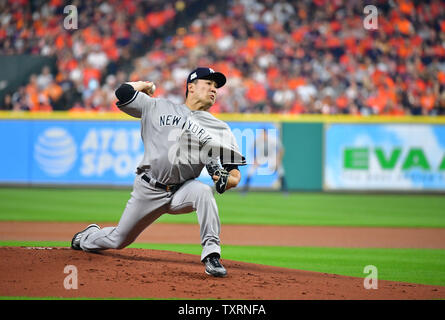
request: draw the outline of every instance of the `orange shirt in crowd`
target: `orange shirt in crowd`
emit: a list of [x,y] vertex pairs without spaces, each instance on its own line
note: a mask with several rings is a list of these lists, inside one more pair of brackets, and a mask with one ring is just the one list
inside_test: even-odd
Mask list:
[[403,44],[403,45],[400,46],[397,52],[399,57],[403,59],[407,59],[413,52],[413,48],[412,46]]
[[395,27],[393,22],[392,21],[388,21],[386,17],[380,17],[379,15],[378,20],[378,25],[380,30],[380,27],[387,36],[392,35],[394,32]]
[[421,45],[423,41],[422,37],[419,36],[419,35],[415,35],[410,38],[410,42],[413,47],[417,47],[421,46]]
[[74,58],[67,60],[61,60],[58,65],[59,65],[60,70],[69,71],[71,71],[77,68],[78,64],[78,61]]
[[367,38],[361,39],[358,40],[357,47],[357,51],[359,55],[365,55],[367,51],[371,49],[372,48],[374,44],[374,40],[372,38],[368,37]]
[[133,16],[137,9],[138,9],[136,4],[131,0],[123,0],[121,4],[121,9],[125,12],[129,14],[127,15]]
[[188,34],[183,37],[183,43],[184,45],[187,49],[191,49],[197,46],[199,42],[197,35],[193,34]]
[[237,53],[240,56],[245,60],[249,62],[253,60],[254,52],[252,49],[247,46],[242,46],[244,47],[240,47]]
[[34,112],[49,112],[53,111],[53,110],[52,106],[48,103],[47,102],[43,102],[37,105],[29,111]]
[[53,110],[52,107],[49,102],[49,98],[46,92],[36,93],[36,98],[34,95],[33,99],[37,99],[36,103],[30,106],[30,111],[33,112],[38,112],[42,111],[46,112],[50,112]]
[[138,31],[144,34],[148,34],[149,30],[150,32],[150,27],[149,25],[144,18],[139,16],[139,18],[138,16],[135,22],[135,25]]
[[440,44],[438,45],[437,45],[433,47],[433,51],[435,55],[441,57],[445,57],[445,48]]
[[409,35],[411,32],[412,26],[411,22],[407,19],[401,19],[397,21],[396,26],[400,33],[407,35]]
[[35,31],[36,36],[39,38],[44,38],[44,37],[46,34],[46,30],[44,26],[42,21],[40,20],[35,20],[33,23],[33,27]]
[[212,24],[210,27],[210,31],[214,39],[219,39],[223,37],[224,36],[224,32],[222,28],[217,24]]
[[100,35],[95,27],[94,27],[91,26],[86,28],[81,31],[82,33],[83,39],[87,45],[94,45],[96,44],[101,45],[102,41],[102,39]]
[[86,86],[87,87],[91,79],[95,79],[98,81],[100,81],[101,74],[100,70],[93,68],[89,67],[85,67],[83,71],[83,78],[84,86]]
[[273,51],[275,47],[275,43],[273,39],[274,38],[266,37],[262,39],[262,48],[263,48],[267,51]]
[[105,53],[110,60],[115,61],[119,59],[120,53],[119,55],[119,50],[116,45],[116,39],[112,36],[108,36],[102,39],[102,48]]
[[405,115],[405,111],[401,108],[397,106],[396,107],[392,107],[388,109],[386,109],[380,114],[384,115],[397,116],[401,116]]
[[437,74],[438,80],[440,84],[445,85],[445,72],[441,71],[440,70]]
[[255,81],[253,81],[248,84],[248,88],[246,92],[246,98],[252,102],[255,103],[260,103],[265,101],[267,97],[267,92],[265,88],[262,84]]
[[31,108],[32,108],[39,103],[38,90],[37,86],[31,83],[29,83],[25,88],[26,95],[29,97],[30,107]]
[[242,72],[238,69],[234,67],[230,67],[229,72],[228,71],[229,78],[242,78]]
[[260,50],[261,44],[261,40],[257,38],[253,38],[251,37],[247,39],[246,46],[248,50],[251,55],[255,55],[257,52],[259,48]]
[[335,20],[334,20],[330,22],[330,28],[332,32],[337,32],[341,30],[342,26],[340,22],[341,21]]
[[343,109],[347,108],[349,101],[348,97],[345,95],[340,95],[336,100],[336,105],[339,109]]
[[64,48],[67,47],[72,47],[69,45],[67,45],[66,40],[68,37],[65,35],[59,34],[56,38],[54,43],[59,52],[60,51]]
[[387,93],[386,95],[384,91],[378,91],[373,95],[372,95],[366,99],[366,104],[373,109],[379,114],[383,111],[387,103],[388,98]]
[[355,55],[357,52],[357,42],[356,38],[351,36],[352,37],[345,37],[343,40],[344,46],[345,44],[346,49],[345,51],[353,55]]
[[333,48],[342,46],[342,42],[339,37],[331,36],[327,38],[325,44],[328,48]]
[[414,13],[414,6],[412,2],[410,1],[403,0],[398,2],[400,11],[405,14],[408,15],[412,15],[410,14]]
[[63,93],[63,89],[57,83],[53,81],[49,85],[44,91],[45,94],[54,101],[56,101],[60,98]]
[[433,94],[425,94],[421,96],[420,101],[421,107],[429,111],[430,110],[433,108],[434,108],[435,102],[435,95]]
[[303,103],[298,100],[296,100],[292,106],[291,110],[288,112],[291,114],[300,114],[304,112],[305,111],[305,107]]
[[281,72],[279,68],[275,66],[271,67],[269,67],[267,71],[267,78],[269,82],[273,82],[280,76]]
[[62,0],[50,0],[50,6],[54,8],[56,8],[62,6],[63,2]]
[[158,28],[164,25],[168,20],[172,19],[175,15],[175,10],[173,9],[167,9],[167,10],[156,12],[152,12],[147,14],[145,18],[146,22],[148,23],[150,27],[154,28]]
[[309,26],[303,26],[298,28],[292,32],[292,37],[296,43],[298,43],[302,41],[306,33],[310,30]]
[[298,87],[306,84],[306,79],[303,77],[298,77],[294,78],[290,78],[287,83],[288,88],[292,90],[294,90]]
[[415,80],[415,88],[420,92],[422,92],[426,90],[427,86],[427,85],[421,78]]

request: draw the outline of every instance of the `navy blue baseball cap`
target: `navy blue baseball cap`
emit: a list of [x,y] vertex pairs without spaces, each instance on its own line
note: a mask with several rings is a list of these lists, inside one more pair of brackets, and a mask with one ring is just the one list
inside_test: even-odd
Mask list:
[[187,78],[186,88],[186,97],[188,93],[188,84],[197,79],[213,80],[216,84],[216,87],[219,88],[223,86],[226,82],[226,78],[223,74],[219,72],[215,72],[212,68],[204,67],[198,67],[189,74]]

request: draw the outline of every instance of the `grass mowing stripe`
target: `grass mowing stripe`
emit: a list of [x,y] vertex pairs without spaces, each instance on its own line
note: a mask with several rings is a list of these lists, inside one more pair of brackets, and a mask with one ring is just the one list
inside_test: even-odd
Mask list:
[[[363,273],[365,265],[375,265],[378,270],[378,279],[387,280],[445,286],[445,250],[437,249],[397,249],[375,248],[331,248],[307,247],[246,246],[222,245],[222,251],[223,259],[247,262],[303,270],[337,274],[346,276],[363,277],[368,275]],[[138,248],[165,250],[200,255],[201,247],[197,244],[152,244],[134,243],[129,247]],[[0,241],[0,246],[69,246],[69,242],[36,242]]]
[[49,221],[74,221],[84,219],[96,219],[99,221],[114,221],[118,219],[124,208],[129,196],[129,191],[119,190],[72,189],[34,188],[0,188],[0,220],[7,220]]
[[[386,195],[306,193],[295,193],[285,196],[280,193],[252,192],[244,196],[235,191],[230,191],[222,195],[214,194],[218,204],[222,224],[298,225],[365,226],[411,227],[445,227],[445,197],[438,195],[400,195],[394,194]],[[118,221],[130,196],[131,189],[98,189],[34,188],[0,188],[0,220],[27,221],[88,221],[103,222]],[[197,223],[196,214],[187,214],[183,215],[163,215],[159,221],[170,223]]]

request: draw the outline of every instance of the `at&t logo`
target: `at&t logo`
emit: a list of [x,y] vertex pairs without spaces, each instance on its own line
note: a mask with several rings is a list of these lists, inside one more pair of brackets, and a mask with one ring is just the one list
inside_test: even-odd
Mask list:
[[60,176],[68,172],[73,166],[77,157],[77,149],[76,144],[73,138],[65,129],[58,127],[50,127],[43,132],[37,139],[37,141],[34,146],[34,158],[41,170],[51,176],[55,177]]

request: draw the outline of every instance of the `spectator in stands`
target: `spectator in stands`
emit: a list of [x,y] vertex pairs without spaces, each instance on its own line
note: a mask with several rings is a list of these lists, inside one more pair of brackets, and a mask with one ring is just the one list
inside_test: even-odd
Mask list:
[[[305,1],[235,0],[228,2],[224,12],[213,5],[196,6],[202,10],[195,18],[187,22],[187,7],[200,0],[180,1],[102,1],[79,3],[79,25],[85,26],[76,30],[64,30],[60,22],[64,1],[42,1],[42,6],[34,8],[30,3],[19,4],[14,1],[0,3],[0,53],[56,55],[58,71],[50,77],[46,70],[36,77],[39,90],[51,92],[49,100],[53,110],[60,110],[63,100],[69,109],[75,105],[98,111],[115,110],[112,99],[106,98],[110,88],[108,76],[123,72],[123,80],[145,79],[164,84],[155,92],[181,102],[185,71],[200,65],[209,65],[223,71],[234,81],[211,111],[216,112],[278,112],[286,114],[318,113],[333,114],[353,114],[430,115],[441,114],[445,84],[445,49],[442,44],[445,39],[445,0],[418,2],[407,0],[394,2],[376,1],[375,5],[379,8],[379,30],[367,30],[363,28],[363,11],[366,1],[328,0]],[[33,79],[26,87],[27,102],[17,109],[32,109],[44,99],[37,99]],[[180,25],[176,33],[169,33],[168,25]],[[62,87],[63,94],[58,96],[58,86]],[[78,100],[79,93],[84,97]]]
[[42,70],[42,73],[38,75],[36,80],[37,86],[39,90],[43,90],[47,88],[53,81],[53,76],[50,71],[50,69],[48,66],[44,66]]
[[0,110],[11,110],[13,109],[13,105],[12,98],[11,94],[6,94],[4,98],[3,102],[0,106]]
[[26,93],[25,88],[26,87],[22,86],[12,95],[13,111],[29,111],[30,109]]

